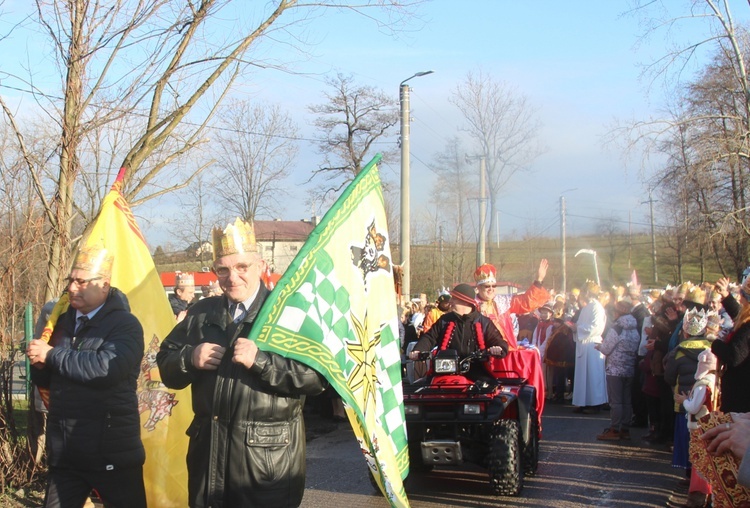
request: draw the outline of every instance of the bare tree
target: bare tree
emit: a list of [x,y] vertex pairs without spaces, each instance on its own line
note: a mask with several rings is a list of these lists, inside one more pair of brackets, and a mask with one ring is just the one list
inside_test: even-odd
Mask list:
[[472,214],[472,210],[469,206],[468,197],[477,197],[478,179],[469,172],[465,158],[466,151],[459,137],[453,137],[447,141],[443,151],[436,154],[433,159],[432,169],[436,174],[436,178],[433,184],[432,198],[434,203],[439,206],[439,212],[437,220],[444,225],[446,238],[450,239],[451,243],[463,246],[467,236],[465,230],[465,219],[468,214]]
[[597,235],[606,240],[607,244],[606,257],[607,255],[607,272],[610,284],[614,284],[616,280],[614,272],[614,267],[618,252],[620,252],[627,246],[622,243],[628,240],[624,237],[618,221],[616,217],[612,216],[608,218],[600,220],[596,227]]
[[[313,123],[324,133],[324,139],[319,144],[319,152],[324,155],[324,162],[312,176],[321,175],[325,178],[325,188],[321,189],[324,194],[330,191],[338,191],[354,178],[373,155],[373,144],[388,138],[399,119],[399,105],[395,97],[373,87],[356,85],[352,76],[339,75],[325,80],[332,92],[323,92],[327,102],[309,106],[309,111],[319,116]],[[384,155],[384,159],[393,154],[393,150],[380,150]]]
[[[210,175],[203,173],[194,179],[194,183],[185,190],[186,195],[181,197],[181,208],[183,213],[169,220],[174,236],[181,239],[190,247],[194,247],[192,260],[198,259],[201,267],[208,266],[212,258],[211,252],[203,248],[203,244],[211,241],[211,234],[213,226],[220,223],[219,217],[222,212],[216,204],[212,187],[208,182]],[[164,249],[160,247],[159,257],[154,253],[155,263],[157,257],[164,258]]]
[[[177,3],[167,0],[112,0],[105,2],[36,0],[35,21],[47,36],[63,85],[60,93],[37,88],[33,77],[16,77],[58,128],[56,148],[45,160],[45,167],[25,154],[25,159],[51,231],[48,254],[46,298],[58,294],[73,245],[72,227],[76,208],[76,186],[84,166],[85,150],[98,144],[87,145],[88,135],[124,117],[133,118],[137,125],[131,132],[132,138],[118,149],[120,163],[110,168],[112,172],[125,167],[124,195],[134,206],[146,199],[185,187],[202,168],[180,168],[185,156],[205,141],[204,129],[233,83],[250,69],[279,66],[279,62],[250,59],[247,51],[262,43],[291,45],[303,51],[304,22],[309,21],[315,8],[333,7],[361,13],[368,8],[378,9],[370,17],[378,20],[379,13],[406,12],[410,0],[387,3],[368,1],[361,5],[350,5],[344,0],[310,1],[274,0],[255,10],[219,0]],[[4,113],[13,123],[19,145],[26,151],[23,126],[14,118],[11,108],[3,102]],[[228,15],[237,20],[238,30],[227,30],[225,20]],[[54,172],[48,167],[50,159],[60,163]],[[52,175],[49,182],[44,180],[44,174]]]
[[[748,178],[750,174],[750,89],[747,72],[748,35],[746,30],[735,23],[727,0],[703,0],[692,2],[690,6],[661,1],[645,2],[635,1],[633,12],[641,17],[646,30],[643,37],[652,37],[662,32],[669,42],[673,30],[678,31],[683,23],[698,21],[706,25],[708,36],[680,45],[670,44],[671,50],[645,68],[644,74],[653,80],[662,79],[674,96],[673,102],[680,108],[669,108],[665,117],[637,121],[631,128],[630,147],[643,146],[646,154],[666,155],[667,163],[650,178],[652,186],[658,186],[662,195],[660,202],[679,207],[679,214],[667,208],[662,213],[675,234],[672,242],[677,258],[677,277],[682,277],[683,253],[698,252],[701,258],[708,247],[722,268],[739,276],[750,253],[750,230],[748,226]],[[697,54],[708,55],[709,59],[697,74],[684,72],[695,68]]]
[[298,152],[297,129],[288,114],[275,105],[258,103],[252,104],[246,101],[233,101],[223,109],[220,133],[217,138],[219,149],[217,153],[217,164],[221,171],[221,177],[215,179],[214,191],[227,205],[225,213],[251,220],[260,214],[274,217],[278,210],[284,208],[283,198],[286,194],[284,181]]
[[490,205],[490,218],[489,229],[495,232],[499,193],[516,172],[528,170],[536,157],[543,151],[536,137],[540,128],[535,108],[527,97],[506,83],[498,81],[481,71],[476,73],[468,73],[463,83],[459,84],[453,92],[451,102],[458,107],[467,123],[466,129],[477,145],[478,152],[471,155],[485,155]]

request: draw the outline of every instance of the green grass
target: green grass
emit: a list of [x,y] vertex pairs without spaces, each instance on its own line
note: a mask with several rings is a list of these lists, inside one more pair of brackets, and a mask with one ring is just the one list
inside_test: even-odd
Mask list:
[[[657,238],[657,282],[653,276],[652,248],[650,235],[641,234],[630,237],[624,236],[612,237],[596,236],[566,238],[566,288],[580,287],[588,279],[595,280],[595,273],[592,255],[584,254],[574,257],[580,249],[591,249],[596,251],[601,286],[623,285],[630,281],[631,274],[634,269],[643,288],[662,287],[689,280],[696,284],[703,280],[714,282],[722,275],[715,260],[709,257],[703,260],[705,277],[701,277],[700,262],[697,249],[691,247],[683,260],[682,273],[680,278],[676,253],[661,239]],[[515,282],[524,287],[532,281],[540,260],[547,257],[550,265],[544,287],[559,289],[562,285],[561,243],[559,238],[532,238],[523,240],[501,242],[499,247],[493,242],[488,242],[484,261],[494,264],[498,270],[498,279]],[[438,244],[416,245],[411,247],[411,294],[423,292],[433,296],[441,285],[451,286],[463,282],[473,282],[472,274],[476,267],[476,246],[468,243],[461,248],[444,242],[442,250]],[[400,262],[400,254],[396,246],[393,255],[394,259]]]
[[17,428],[19,436],[26,436],[28,426],[29,406],[29,402],[26,400],[13,400],[13,415]]

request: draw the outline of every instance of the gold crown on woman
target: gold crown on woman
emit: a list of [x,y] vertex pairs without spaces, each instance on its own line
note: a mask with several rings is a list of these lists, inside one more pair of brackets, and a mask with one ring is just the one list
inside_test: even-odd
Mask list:
[[254,230],[252,223],[243,221],[238,217],[233,223],[228,224],[226,228],[222,229],[218,227],[213,229],[212,239],[214,260],[227,255],[257,252],[257,247]]
[[76,255],[72,268],[83,270],[105,277],[111,276],[113,261],[113,255],[108,252],[106,248],[99,244],[94,244],[81,247]]

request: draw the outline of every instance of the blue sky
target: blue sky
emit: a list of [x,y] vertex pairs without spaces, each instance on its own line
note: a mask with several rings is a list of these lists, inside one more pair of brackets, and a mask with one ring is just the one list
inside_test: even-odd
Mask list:
[[[310,50],[317,55],[302,67],[311,72],[323,71],[351,73],[359,83],[378,87],[397,96],[399,82],[418,71],[435,70],[434,74],[411,80],[412,221],[418,216],[420,208],[431,207],[428,193],[433,176],[428,166],[447,138],[457,134],[464,122],[459,112],[449,101],[450,93],[468,72],[480,70],[510,84],[529,97],[543,126],[538,139],[548,148],[525,173],[516,175],[501,195],[500,234],[556,234],[559,229],[559,192],[573,188],[577,189],[565,193],[568,212],[568,230],[572,235],[589,231],[598,219],[617,214],[626,230],[629,210],[635,227],[647,224],[648,207],[640,203],[646,199],[639,177],[641,160],[624,161],[618,149],[603,146],[602,138],[615,119],[641,118],[657,113],[660,97],[652,95],[653,104],[648,102],[646,85],[639,80],[641,65],[666,54],[667,41],[659,36],[635,47],[642,30],[637,16],[625,14],[628,2],[539,1],[531,2],[434,0],[423,5],[413,31],[392,38],[373,30],[372,23],[346,15],[327,16],[311,25],[311,35],[321,41]],[[273,72],[256,83],[261,88],[264,82],[271,101],[283,103],[290,111],[302,112],[308,104],[321,101],[322,77],[296,78]],[[297,164],[301,168],[313,168],[320,158],[306,146]],[[397,182],[399,169],[398,162],[381,167],[385,177]],[[685,26],[685,38],[696,37],[708,27],[697,23]],[[310,212],[290,207],[282,218],[294,219],[306,216]],[[302,130],[311,138],[317,134],[307,125]]]
[[[293,62],[297,75],[269,69],[256,71],[235,94],[279,104],[291,113],[299,125],[302,138],[318,138],[306,107],[322,101],[325,75],[352,74],[358,84],[375,86],[398,97],[398,83],[418,71],[435,70],[434,74],[410,80],[413,123],[411,127],[412,220],[417,221],[421,210],[434,208],[428,196],[433,176],[429,166],[435,154],[443,150],[446,139],[457,134],[464,123],[459,111],[448,101],[452,91],[470,71],[480,70],[522,91],[537,108],[542,127],[538,137],[546,150],[525,173],[516,175],[501,194],[500,235],[556,235],[559,230],[559,199],[561,191],[576,188],[565,193],[570,235],[588,232],[599,219],[617,215],[626,230],[629,211],[636,229],[648,223],[646,197],[640,177],[641,161],[637,158],[626,161],[615,147],[604,147],[602,138],[614,121],[660,115],[661,89],[639,80],[642,66],[666,54],[670,43],[701,38],[708,30],[707,23],[691,20],[681,23],[668,41],[662,32],[638,44],[643,31],[637,16],[627,14],[630,1],[588,1],[432,0],[419,6],[415,22],[395,36],[384,33],[370,20],[343,12],[328,11],[306,23],[309,55],[302,56],[279,44],[261,47],[264,56]],[[311,143],[302,142],[294,173],[288,183],[290,197],[275,218],[297,220],[312,215],[302,183],[321,160]],[[163,218],[179,212],[169,197],[135,209],[152,246],[170,241]],[[380,166],[385,179],[399,181],[399,160]],[[747,19],[748,4],[734,0],[735,17]],[[692,1],[668,1],[674,9],[687,9]],[[16,0],[7,0],[5,11],[23,5]]]

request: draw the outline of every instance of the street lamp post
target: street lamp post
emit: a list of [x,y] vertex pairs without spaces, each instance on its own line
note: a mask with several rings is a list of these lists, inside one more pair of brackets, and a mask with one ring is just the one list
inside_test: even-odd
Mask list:
[[566,208],[565,199],[563,195],[564,193],[577,190],[577,188],[565,189],[560,194],[560,213],[561,235],[561,261],[562,283],[562,293],[566,294],[567,277],[566,256]]
[[597,254],[595,250],[589,249],[580,249],[575,255],[574,257],[578,257],[579,254],[587,254],[592,256],[593,263],[595,274],[595,281],[597,285],[600,285],[600,280],[598,268],[597,258]]
[[401,153],[401,208],[400,241],[401,263],[403,271],[402,294],[410,298],[410,203],[410,162],[409,158],[410,142],[410,119],[409,86],[405,83],[415,77],[420,77],[435,72],[431,70],[416,73],[400,83],[400,131]]

